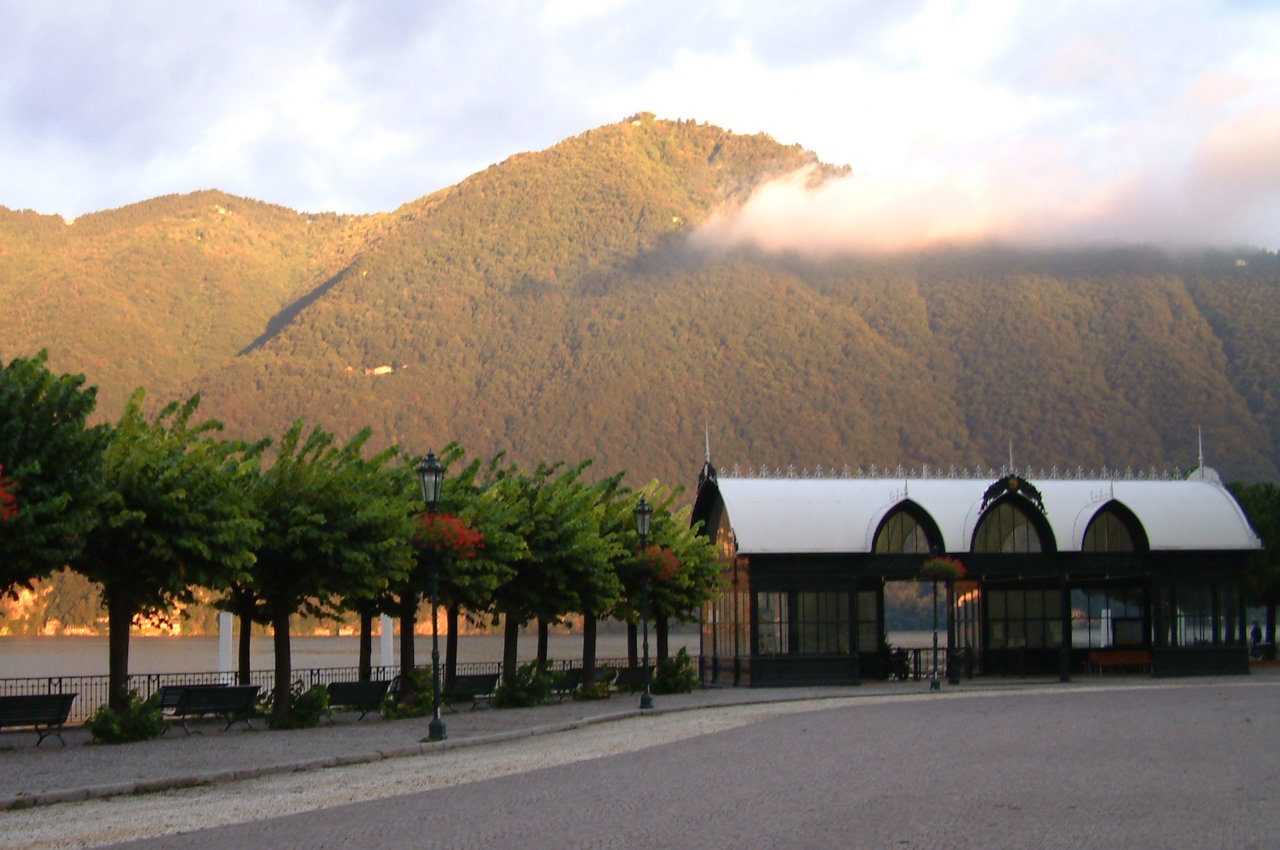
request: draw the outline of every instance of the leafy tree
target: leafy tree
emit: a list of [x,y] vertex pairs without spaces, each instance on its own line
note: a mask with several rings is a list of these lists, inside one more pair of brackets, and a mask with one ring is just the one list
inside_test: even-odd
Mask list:
[[95,407],[96,389],[84,387],[84,376],[55,375],[46,368],[47,355],[43,351],[34,358],[16,358],[0,371],[0,468],[5,475],[0,490],[9,496],[0,503],[0,594],[14,595],[17,587],[30,587],[31,582],[66,564],[77,553],[94,518],[93,507],[100,494],[101,455],[111,437],[109,425],[87,427],[86,420]]
[[192,601],[195,586],[217,588],[245,575],[252,564],[259,523],[250,517],[245,495],[246,469],[242,445],[214,438],[222,425],[215,421],[192,424],[200,396],[168,404],[149,422],[141,411],[145,392],[138,390],[132,397],[104,455],[102,475],[103,496],[97,506],[97,521],[83,537],[83,548],[71,561],[72,568],[101,585],[108,613],[109,645],[109,702],[114,711],[126,710],[130,628],[137,617],[161,617],[177,603]]
[[1251,559],[1246,580],[1246,589],[1252,604],[1265,606],[1267,611],[1266,642],[1274,645],[1276,641],[1276,614],[1280,601],[1280,487],[1270,481],[1246,485],[1238,482],[1232,482],[1227,486],[1240,503],[1255,531],[1263,542],[1263,550]]
[[636,663],[635,626],[641,617],[642,600],[647,580],[649,615],[655,626],[658,660],[669,658],[669,626],[671,621],[685,622],[696,616],[703,604],[714,598],[719,593],[720,571],[714,545],[689,524],[691,509],[687,506],[673,513],[672,507],[681,489],[666,489],[652,482],[643,490],[654,509],[650,531],[650,543],[644,552],[638,552],[639,541],[632,523],[628,550],[636,554],[619,561],[618,568],[625,591],[614,610],[614,615],[628,622],[628,657],[633,667]]
[[236,606],[242,614],[272,626],[275,670],[272,722],[286,722],[291,708],[290,616],[299,612],[325,615],[340,597],[375,597],[409,568],[412,509],[406,498],[405,466],[392,462],[398,453],[390,448],[365,459],[361,453],[371,434],[367,428],[343,446],[336,446],[334,436],[318,427],[306,434],[300,419],[283,434],[272,459],[254,480],[253,501],[263,526],[256,564],[248,579],[223,601],[226,607]]
[[520,474],[513,468],[505,471],[494,483],[501,488],[502,496],[516,505],[514,530],[524,540],[528,553],[510,566],[515,567],[511,578],[494,592],[494,609],[504,620],[503,682],[511,683],[515,677],[519,629],[535,617],[548,623],[571,611],[581,610],[584,594],[608,593],[604,588],[612,580],[606,573],[612,544],[600,536],[600,523],[595,510],[596,492],[580,480],[587,461],[567,470],[560,464],[540,463],[532,474]]

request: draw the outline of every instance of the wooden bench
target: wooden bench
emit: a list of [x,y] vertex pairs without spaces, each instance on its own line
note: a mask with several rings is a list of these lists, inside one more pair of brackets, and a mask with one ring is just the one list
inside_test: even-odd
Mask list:
[[[613,683],[615,689],[621,691],[636,691],[643,689],[646,680],[644,667],[640,666],[616,668],[616,673]],[[653,666],[648,667],[650,675],[648,681],[652,682]]]
[[472,700],[472,711],[483,702],[490,701],[498,685],[500,673],[474,674],[456,675],[451,685],[443,694],[444,701],[450,704]]
[[226,721],[225,731],[239,720],[243,720],[250,729],[249,715],[253,708],[260,685],[234,685],[211,684],[182,686],[173,708],[173,716],[179,720],[185,733],[192,734],[186,723],[188,718],[208,716],[218,717]]
[[562,671],[554,682],[553,691],[561,701],[568,695],[581,686],[584,678],[582,668],[571,668]]
[[186,689],[193,687],[225,687],[227,683],[204,683],[200,684],[165,685],[160,687],[157,692],[160,696],[160,707],[163,713],[171,715],[178,703],[181,695]]
[[360,711],[358,720],[362,720],[368,713],[376,711],[380,712],[391,683],[388,679],[374,681],[356,681],[330,682],[327,686],[328,699],[330,708],[340,707]]
[[51,694],[0,695],[0,727],[10,727],[31,726],[38,735],[37,747],[48,736],[56,736],[65,747],[61,733],[77,693],[55,693]]
[[1106,670],[1118,669],[1123,672],[1129,668],[1134,668],[1138,672],[1152,672],[1152,655],[1149,649],[1100,649],[1090,651],[1088,655],[1088,664],[1089,672],[1100,674]]

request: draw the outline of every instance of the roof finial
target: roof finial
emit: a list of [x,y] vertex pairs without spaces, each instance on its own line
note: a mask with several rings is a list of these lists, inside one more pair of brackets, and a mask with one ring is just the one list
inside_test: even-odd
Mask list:
[[1009,455],[1008,466],[1009,472],[1012,474],[1015,470],[1014,462],[1013,443],[1011,438],[1008,443],[1008,451]]
[[711,460],[710,444],[709,437],[709,423],[704,423],[705,453],[705,460],[704,465],[699,475],[699,490],[707,481],[716,482],[716,472]]
[[1203,441],[1202,429],[1201,426],[1197,426],[1198,438],[1198,464],[1199,468],[1204,468],[1205,464],[1204,460]]

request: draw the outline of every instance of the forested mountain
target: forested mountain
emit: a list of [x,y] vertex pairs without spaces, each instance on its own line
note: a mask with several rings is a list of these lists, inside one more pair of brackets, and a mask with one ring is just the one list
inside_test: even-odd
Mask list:
[[716,463],[795,468],[1000,466],[1012,445],[1019,467],[1192,467],[1201,427],[1208,461],[1230,478],[1277,478],[1280,468],[1280,261],[1267,251],[1206,251],[1179,256],[1142,248],[1036,251],[991,247],[827,259],[699,250],[687,237],[715,211],[743,199],[762,181],[816,162],[805,150],[692,122],[667,122],[640,115],[493,166],[449,188],[376,216],[310,215],[214,192],[162,198],[64,223],[59,218],[0,210],[0,354],[7,358],[48,348],[53,369],[80,372],[102,387],[100,410],[113,419],[133,386],[146,385],[157,403],[181,393],[203,392],[203,410],[245,437],[278,434],[299,415],[344,435],[371,424],[379,444],[398,443],[418,453],[456,439],[480,456],[505,451],[518,461],[595,458],[597,469],[692,485],[702,458],[705,423]]

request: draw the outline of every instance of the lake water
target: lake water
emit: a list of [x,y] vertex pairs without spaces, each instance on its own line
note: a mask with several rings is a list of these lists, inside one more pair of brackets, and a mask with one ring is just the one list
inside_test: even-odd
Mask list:
[[[106,637],[47,636],[31,637],[1,636],[0,641],[0,678],[87,675],[106,675],[108,668],[108,645]],[[151,637],[133,636],[130,641],[129,671],[134,674],[185,672],[213,672],[218,670],[218,637]],[[358,664],[359,637],[291,637],[293,668],[353,667]],[[468,635],[459,637],[459,661],[501,661],[503,637],[498,635]],[[582,635],[555,635],[549,637],[549,657],[556,660],[581,659]],[[255,671],[274,667],[272,638],[266,636],[252,638],[251,665]],[[598,635],[597,658],[626,658],[626,633]],[[695,632],[672,633],[669,643],[673,654],[685,646],[696,657],[700,638]],[[536,657],[536,635],[521,635],[518,656],[523,663]],[[417,636],[414,648],[418,664],[430,663],[431,636]],[[373,637],[373,664],[381,664],[380,639]],[[393,664],[398,664],[398,635],[394,641]],[[650,632],[650,654],[656,653],[655,636]],[[445,650],[442,635],[439,646],[442,658]],[[233,667],[236,649],[233,645]]]

